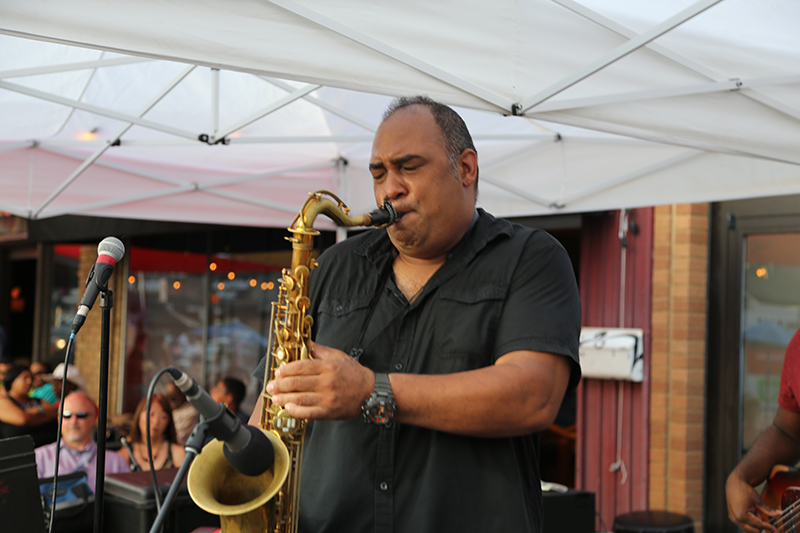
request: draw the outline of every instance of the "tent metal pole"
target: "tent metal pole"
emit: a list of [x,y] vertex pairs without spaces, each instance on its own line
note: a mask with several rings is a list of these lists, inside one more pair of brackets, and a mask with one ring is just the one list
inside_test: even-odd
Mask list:
[[320,85],[310,84],[295,90],[290,94],[283,97],[246,118],[234,124],[227,126],[223,134],[214,137],[219,138],[224,138],[233,133],[277,110],[299,99],[320,88]]
[[[135,116],[94,105],[84,103],[77,100],[71,99],[4,81],[0,81],[0,88],[60,104],[110,118],[132,123],[140,126],[186,138],[197,140],[197,134],[193,132],[177,128],[164,124],[140,118]],[[191,68],[195,67],[193,64]]]
[[[655,43],[649,43],[646,48],[656,53],[691,71],[699,74],[715,82],[730,82],[729,78],[722,74],[672,50],[662,45]],[[572,0],[551,0],[562,6],[607,29],[627,38],[635,37],[635,32],[618,23],[603,16],[583,6]],[[800,111],[753,89],[754,85],[752,81],[746,83],[747,90],[740,91],[741,95],[794,118],[800,120]],[[796,83],[798,79],[795,79],[789,83]]]
[[791,159],[783,157],[776,157],[767,153],[758,152],[753,150],[735,149],[695,139],[688,140],[674,135],[659,134],[649,131],[625,125],[613,124],[581,116],[560,113],[556,113],[541,118],[564,124],[625,136],[636,137],[656,143],[684,147],[693,150],[701,150],[713,153],[738,155],[745,156],[794,165],[800,165],[800,159]]
[[212,136],[214,139],[218,138],[219,126],[220,96],[220,69],[216,68],[211,68],[211,124]]
[[[630,39],[635,38],[637,34],[632,30],[615,21],[587,8],[573,0],[550,0],[596,24],[621,36]],[[687,57],[683,56],[660,44],[651,42],[644,46],[650,50],[692,71],[702,75],[714,81],[722,81],[726,78],[713,70]]]
[[[303,98],[308,102],[365,129],[370,132],[374,132],[378,129],[373,123],[363,120],[358,117],[322,100],[321,98],[307,96]],[[269,78],[262,76],[257,77],[271,84],[288,91],[294,90],[292,86],[282,80],[274,78]]]
[[524,113],[615,62],[701,13],[723,0],[701,0],[693,5],[615,49],[583,68],[577,71],[521,103],[520,108],[522,113]]
[[[85,160],[79,166],[39,207],[33,214],[34,217],[38,216],[47,205],[48,205],[57,197],[72,183],[90,166],[98,160],[113,144],[117,140],[134,125],[130,123],[121,128],[106,144]],[[178,76],[174,79],[157,95],[149,102],[145,105],[139,113],[140,117],[144,115],[149,111],[181,82],[195,67],[193,66],[187,68]]]
[[90,61],[52,65],[40,67],[0,71],[0,79],[6,79],[18,77],[22,77],[82,70],[139,63],[153,61],[152,59],[129,56],[109,59],[102,59]]

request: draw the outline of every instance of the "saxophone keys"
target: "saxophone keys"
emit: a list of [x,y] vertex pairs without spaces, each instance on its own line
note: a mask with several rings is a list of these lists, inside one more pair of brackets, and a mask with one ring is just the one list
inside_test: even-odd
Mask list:
[[291,415],[290,415],[288,411],[284,409],[280,409],[273,419],[273,424],[276,430],[284,434],[293,434],[298,430],[299,426],[298,420]]

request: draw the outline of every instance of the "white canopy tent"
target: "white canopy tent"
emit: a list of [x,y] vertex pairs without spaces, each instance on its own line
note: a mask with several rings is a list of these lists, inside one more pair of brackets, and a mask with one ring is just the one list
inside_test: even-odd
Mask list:
[[480,204],[500,216],[555,214],[672,203],[800,193],[800,4],[791,0],[666,0],[656,3],[631,0],[574,0],[357,2],[352,0],[203,2],[145,0],[134,2],[75,0],[65,3],[0,1],[0,210],[32,219],[70,214],[260,226],[286,226],[309,191],[323,188],[338,192],[357,213],[374,206],[367,167],[371,138],[391,95],[425,94],[461,109],[476,140],[481,166]]

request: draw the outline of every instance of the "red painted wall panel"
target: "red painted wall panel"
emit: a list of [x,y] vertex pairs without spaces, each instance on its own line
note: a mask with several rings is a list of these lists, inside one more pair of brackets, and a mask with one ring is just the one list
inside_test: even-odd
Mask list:
[[[584,327],[634,327],[644,329],[645,380],[641,383],[609,380],[584,379],[577,391],[576,488],[595,492],[598,515],[597,531],[610,531],[615,517],[630,511],[648,509],[649,366],[653,229],[653,208],[629,210],[627,218],[637,226],[637,233],[628,231],[624,265],[624,286],[621,282],[623,263],[619,230],[620,212],[584,217],[581,239],[581,262],[580,281]],[[624,467],[615,472],[608,470],[616,461],[618,445]],[[622,320],[619,313],[623,304],[624,308]]]

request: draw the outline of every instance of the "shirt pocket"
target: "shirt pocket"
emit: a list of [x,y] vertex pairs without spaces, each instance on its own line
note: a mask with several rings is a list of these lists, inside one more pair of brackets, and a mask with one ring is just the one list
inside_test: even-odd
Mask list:
[[363,323],[366,319],[371,300],[369,296],[340,298],[327,296],[321,300],[314,317],[314,339],[317,343],[339,349],[347,353],[353,348],[358,339]]
[[465,288],[443,288],[439,292],[438,311],[436,315],[434,336],[437,353],[444,359],[458,360],[450,363],[457,365],[449,370],[456,371],[482,367],[493,364],[492,354],[496,341],[498,326],[508,288],[498,285],[486,284]]

